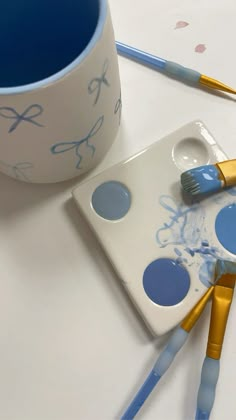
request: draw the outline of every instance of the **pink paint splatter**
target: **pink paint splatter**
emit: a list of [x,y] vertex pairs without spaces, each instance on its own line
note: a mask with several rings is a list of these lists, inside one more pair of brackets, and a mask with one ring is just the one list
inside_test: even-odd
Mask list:
[[200,53],[204,53],[206,49],[206,48],[205,44],[198,44],[195,48],[195,52]]
[[176,24],[175,30],[176,29],[180,29],[184,28],[189,25],[189,23],[184,21],[178,21]]

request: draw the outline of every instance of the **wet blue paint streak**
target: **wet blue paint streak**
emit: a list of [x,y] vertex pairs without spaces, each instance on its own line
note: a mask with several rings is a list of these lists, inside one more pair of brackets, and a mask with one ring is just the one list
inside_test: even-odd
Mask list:
[[217,237],[219,241],[223,246],[226,249],[231,253],[236,255],[236,203],[227,206],[222,209],[218,214],[216,218],[215,227]]
[[[181,245],[181,251],[175,246],[174,250],[177,256],[176,263],[180,264],[184,263],[191,267],[192,261],[197,253],[203,260],[198,273],[200,281],[207,287],[209,287],[213,278],[216,259],[222,258],[220,250],[213,246],[211,246],[206,238],[207,234],[204,222],[205,218],[205,212],[199,203],[194,204],[190,207],[187,207],[183,204],[177,204],[171,196],[164,195],[160,197],[160,204],[169,215],[169,220],[162,225],[158,230],[156,236],[157,242],[162,248],[170,245]],[[182,252],[186,253],[184,256]]]
[[203,211],[199,212],[200,207],[197,203],[190,208],[182,204],[176,204],[172,197],[167,195],[162,195],[160,198],[160,204],[163,208],[169,212],[169,217],[170,221],[166,222],[157,232],[156,237],[158,243],[162,248],[170,244],[174,245],[183,244],[187,245],[188,243],[192,244],[196,244],[200,241],[201,229],[199,227],[203,228],[204,215]]

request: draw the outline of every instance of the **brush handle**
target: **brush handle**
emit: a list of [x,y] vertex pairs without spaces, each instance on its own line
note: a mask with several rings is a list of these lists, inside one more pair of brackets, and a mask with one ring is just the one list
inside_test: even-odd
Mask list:
[[157,360],[155,364],[153,369],[155,373],[161,377],[164,375],[164,374],[168,369],[179,351],[185,343],[188,337],[188,332],[186,332],[183,328],[179,327],[178,327],[171,336],[169,341]]
[[195,84],[199,83],[201,77],[200,73],[194,70],[185,67],[181,65],[174,62],[165,60],[161,58],[150,54],[135,48],[119,42],[116,42],[117,52],[123,55],[128,58],[131,58],[141,63],[149,66],[156,69],[161,70],[167,74],[176,78],[182,81]]
[[138,412],[156,385],[167,370],[171,364],[179,350],[180,350],[186,341],[189,334],[182,328],[180,327],[175,330],[170,339],[167,345],[157,360],[152,370],[144,383],[138,392],[121,419],[122,420],[132,420]]
[[159,70],[163,70],[165,67],[166,60],[163,59],[140,50],[117,41],[116,44],[117,52],[125,56],[125,57],[133,59],[141,63]]
[[198,393],[197,404],[197,410],[195,420],[208,420],[214,403],[215,397],[216,388],[219,375],[220,365],[220,361],[217,359],[213,359],[209,357],[206,357],[203,364],[201,375],[201,381]]
[[189,68],[183,66],[174,62],[168,61],[166,61],[166,64],[164,69],[167,74],[172,76],[180,80],[190,83],[194,84],[198,84],[201,76],[202,75],[198,72]]

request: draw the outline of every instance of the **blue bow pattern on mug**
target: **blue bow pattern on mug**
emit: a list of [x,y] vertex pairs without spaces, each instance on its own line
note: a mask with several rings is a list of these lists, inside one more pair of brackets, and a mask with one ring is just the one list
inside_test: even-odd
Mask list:
[[26,181],[29,181],[29,179],[28,175],[26,175],[25,171],[33,168],[33,164],[29,162],[23,162],[17,163],[13,165],[8,164],[4,162],[0,161],[0,165],[1,165],[9,170],[14,178]]
[[88,90],[89,94],[94,94],[96,91],[96,95],[93,106],[94,105],[96,105],[99,99],[101,93],[102,85],[104,85],[108,87],[110,87],[110,85],[107,79],[107,73],[109,66],[109,61],[107,60],[105,60],[103,67],[102,75],[91,80],[90,84],[89,82]]
[[78,163],[77,161],[76,167],[77,169],[81,169],[80,165],[83,158],[83,157],[80,152],[80,147],[85,143],[86,147],[91,149],[92,157],[93,157],[96,151],[96,150],[95,146],[89,143],[89,140],[96,135],[101,128],[103,124],[104,120],[104,116],[101,116],[97,121],[90,131],[86,137],[78,141],[68,142],[64,142],[58,143],[53,146],[52,145],[51,152],[54,154],[64,153],[74,149],[75,153],[78,158]]
[[23,113],[18,113],[14,108],[8,107],[0,107],[0,116],[6,119],[14,120],[14,122],[10,127],[8,132],[10,133],[14,131],[22,122],[27,122],[39,127],[43,127],[44,126],[34,119],[39,116],[43,113],[44,110],[42,106],[38,104],[33,104],[28,107],[27,107]]
[[120,126],[121,118],[122,104],[121,91],[120,94],[119,98],[116,103],[114,112],[115,116],[117,113],[119,116],[119,124]]

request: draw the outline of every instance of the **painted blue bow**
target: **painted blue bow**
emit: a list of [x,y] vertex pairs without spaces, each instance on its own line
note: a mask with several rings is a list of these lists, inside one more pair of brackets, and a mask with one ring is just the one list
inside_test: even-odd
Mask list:
[[103,84],[108,87],[110,87],[110,85],[106,77],[109,65],[109,63],[107,59],[104,63],[103,68],[102,75],[91,80],[90,84],[89,82],[88,90],[89,94],[93,94],[93,93],[97,92],[93,106],[94,105],[96,105],[99,99],[101,92],[102,86]]
[[76,155],[79,159],[76,166],[77,169],[81,169],[80,165],[83,158],[83,157],[80,153],[80,149],[81,145],[85,144],[87,148],[90,148],[92,152],[92,158],[94,155],[96,150],[95,146],[89,143],[89,140],[96,135],[101,128],[103,124],[104,120],[104,116],[101,116],[97,121],[90,131],[86,137],[79,141],[68,142],[64,142],[58,143],[53,146],[52,145],[51,151],[53,154],[57,154],[66,152],[70,150],[75,149],[75,153]]
[[33,104],[26,108],[26,110],[21,114],[18,113],[14,108],[8,107],[0,107],[0,116],[4,118],[9,119],[15,120],[15,121],[10,127],[8,132],[10,133],[14,131],[22,121],[27,122],[35,125],[39,127],[43,127],[43,125],[36,121],[35,120],[36,117],[40,116],[43,112],[44,111],[42,106],[37,104]]
[[121,92],[119,98],[117,101],[115,107],[114,113],[115,115],[118,114],[119,116],[119,123],[120,125],[121,117],[122,105]]
[[17,179],[26,180],[24,181],[29,181],[29,179],[27,175],[26,175],[24,171],[28,169],[32,169],[33,168],[33,164],[29,162],[24,162],[16,163],[15,165],[11,165],[4,162],[0,161],[0,165],[4,166],[5,167],[9,170],[11,171],[13,177],[14,177]]

